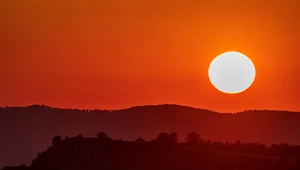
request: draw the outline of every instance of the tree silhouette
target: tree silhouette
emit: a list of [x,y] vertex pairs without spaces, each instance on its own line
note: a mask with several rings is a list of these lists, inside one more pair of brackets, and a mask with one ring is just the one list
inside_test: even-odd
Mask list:
[[57,135],[58,136],[53,137],[52,141],[52,145],[55,146],[60,143],[61,139],[62,139],[61,136]]
[[38,152],[37,157],[38,158],[42,157],[42,153],[40,152]]
[[101,140],[109,140],[110,139],[104,132],[100,132],[98,133],[97,134],[97,138]]
[[146,141],[141,137],[137,139],[134,141],[137,143],[145,143]]
[[178,137],[176,133],[171,133],[170,135],[166,133],[160,133],[157,137],[155,141],[157,143],[163,145],[173,145],[178,143]]
[[170,136],[170,140],[171,144],[177,144],[179,140],[178,137],[177,133],[174,132],[169,135]]
[[192,132],[188,134],[187,135],[186,139],[188,143],[188,144],[192,145],[196,145],[199,144],[200,140],[201,141],[200,135],[196,132]]

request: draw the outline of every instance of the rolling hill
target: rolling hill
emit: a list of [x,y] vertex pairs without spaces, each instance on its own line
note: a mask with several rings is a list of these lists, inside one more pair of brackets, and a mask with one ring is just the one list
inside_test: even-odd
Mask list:
[[29,164],[39,151],[47,149],[51,142],[52,137],[59,134],[63,137],[81,134],[86,137],[95,137],[98,131],[104,131],[111,137],[115,139],[132,140],[141,137],[147,140],[154,139],[159,132],[177,132],[181,140],[184,140],[187,133],[194,131],[199,132],[203,138],[215,141],[227,141],[232,142],[236,140],[240,140],[244,142],[259,142],[267,144],[280,143],[300,144],[300,136],[297,135],[300,129],[300,115],[298,112],[257,110],[243,112],[232,114],[219,113],[203,109],[174,105],[141,106],[120,110],[87,110],[65,109],[53,108],[45,106],[36,105],[25,107],[8,107],[0,109],[0,134],[3,138],[0,141],[0,167],[6,165]]
[[292,169],[294,165],[294,161],[292,160],[282,159],[274,157],[269,157],[218,151],[206,149],[201,149],[190,147],[184,147],[176,145],[159,145],[156,143],[138,143],[115,140],[116,141],[93,138],[88,138],[76,137],[74,138],[69,138],[61,141],[48,148],[45,152],[41,153],[32,163],[32,169],[36,170],[40,170],[44,169],[49,170],[81,170],[85,169],[94,170],[109,170],[107,169],[115,170],[119,169],[126,170],[155,170],[195,170],[197,169],[206,170],[276,170]]

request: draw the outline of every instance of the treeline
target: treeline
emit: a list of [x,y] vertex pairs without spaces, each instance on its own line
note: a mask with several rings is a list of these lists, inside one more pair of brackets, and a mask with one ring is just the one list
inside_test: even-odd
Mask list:
[[272,156],[276,157],[285,158],[295,159],[300,158],[300,145],[291,145],[287,143],[277,144],[273,144],[269,146],[266,145],[261,143],[256,142],[250,143],[243,143],[242,141],[238,140],[237,141],[233,143],[225,142],[213,142],[210,140],[206,140],[202,138],[201,138],[199,134],[195,132],[194,132],[187,134],[186,141],[184,142],[179,143],[180,145],[192,147],[209,149],[234,152],[240,153],[251,154],[266,156]]
[[[270,156],[284,158],[292,159],[296,159],[300,158],[300,145],[291,145],[287,143],[277,144],[273,144],[269,146],[261,143],[256,142],[250,143],[244,143],[239,140],[233,143],[227,142],[223,142],[207,140],[203,138],[196,132],[192,132],[186,135],[185,141],[179,142],[177,134],[175,133],[167,134],[169,133],[160,133],[155,140],[149,141],[150,143],[154,143],[166,145],[176,145],[188,147],[217,150],[248,154],[251,154],[265,156]],[[147,142],[143,138],[139,138],[134,141],[137,142]]]
[[[256,142],[250,143],[244,143],[239,140],[233,143],[227,142],[223,142],[207,140],[201,137],[199,133],[195,132],[188,133],[184,141],[180,142],[177,133],[174,132],[169,134],[165,132],[159,134],[156,138],[150,141],[146,141],[141,137],[135,140],[134,142],[139,143],[147,143],[156,145],[161,146],[174,146],[172,145],[178,146],[189,147],[203,149],[209,149],[214,150],[234,152],[238,153],[259,155],[264,156],[270,156],[282,158],[293,159],[300,159],[300,145],[291,145],[287,143],[277,144],[273,144],[269,146],[261,143]],[[103,132],[99,132],[96,137],[101,140],[106,140],[108,141],[113,140]],[[61,136],[55,136],[52,140],[52,145],[58,145],[62,140]],[[83,138],[82,135],[78,135],[77,138]]]
[[[278,144],[274,144],[269,146],[259,143],[244,143],[240,141],[237,141],[233,143],[223,142],[215,142],[202,138],[199,133],[195,132],[188,133],[186,136],[185,141],[180,142],[177,133],[161,133],[154,139],[150,141],[146,141],[141,137],[132,142],[118,140],[114,140],[106,135],[104,132],[98,132],[95,138],[85,138],[81,135],[71,138],[67,137],[63,140],[61,136],[56,136],[52,138],[52,145],[46,150],[48,151],[39,152],[36,159],[32,163],[31,167],[26,165],[16,166],[5,166],[2,170],[39,170],[42,165],[50,162],[45,162],[45,158],[51,158],[64,155],[67,159],[79,161],[82,159],[85,160],[97,160],[107,156],[103,155],[97,155],[95,151],[100,151],[98,150],[113,148],[119,143],[128,143],[137,146],[144,146],[148,148],[152,148],[158,150],[165,148],[172,148],[176,147],[209,150],[222,151],[245,154],[276,157],[282,160],[290,159],[294,161],[294,166],[293,170],[296,168],[300,168],[300,145]],[[60,169],[60,165],[56,168],[51,167],[49,170],[55,170]],[[115,151],[114,153],[119,153]],[[73,161],[68,161],[72,163]]]

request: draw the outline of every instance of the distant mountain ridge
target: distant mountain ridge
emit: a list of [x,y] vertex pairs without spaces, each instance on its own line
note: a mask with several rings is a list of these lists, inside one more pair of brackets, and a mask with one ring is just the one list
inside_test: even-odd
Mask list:
[[187,109],[200,110],[204,111],[208,111],[213,113],[224,114],[238,114],[248,112],[259,112],[263,111],[270,112],[275,112],[300,113],[299,111],[285,110],[280,110],[260,109],[250,109],[242,111],[234,112],[220,112],[207,109],[194,107],[190,106],[174,104],[168,104],[148,105],[141,105],[135,106],[119,109],[86,109],[68,108],[64,108],[54,107],[45,105],[33,104],[35,105],[21,106],[0,106],[0,111],[7,109],[15,109],[34,108],[40,108],[58,110],[65,110],[84,111],[104,111],[108,112],[121,111],[137,109],[143,108],[142,109],[148,108],[163,107],[169,107]]
[[88,137],[94,137],[98,131],[104,131],[110,136],[115,139],[133,140],[141,136],[147,140],[154,139],[159,132],[177,132],[181,140],[184,140],[187,133],[194,131],[198,132],[203,138],[215,141],[227,141],[232,142],[238,140],[245,142],[259,142],[267,144],[280,143],[300,144],[300,135],[297,134],[300,130],[300,112],[282,111],[254,110],[239,112],[236,114],[221,114],[217,112],[185,106],[173,105],[165,104],[167,105],[145,106],[138,106],[120,110],[92,110],[64,109],[54,108],[42,105],[36,105],[25,107],[8,107],[0,108],[0,135],[4,137],[0,142],[0,167],[4,165],[29,164],[39,151],[44,150],[50,145],[50,139],[57,134],[63,137],[81,134]]

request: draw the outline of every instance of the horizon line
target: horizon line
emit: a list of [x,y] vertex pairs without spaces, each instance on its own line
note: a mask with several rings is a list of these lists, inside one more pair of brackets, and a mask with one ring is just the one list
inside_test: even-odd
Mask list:
[[136,105],[127,107],[116,109],[102,109],[96,108],[90,109],[84,108],[78,109],[80,108],[64,107],[59,107],[42,104],[35,104],[20,106],[12,106],[14,105],[8,106],[0,106],[0,108],[23,108],[37,106],[43,107],[42,106],[54,109],[64,109],[69,110],[67,109],[73,110],[86,111],[91,110],[110,111],[117,111],[126,110],[138,107],[147,107],[166,106],[174,106],[185,107],[193,109],[203,110],[221,114],[237,114],[250,111],[268,111],[285,112],[300,113],[300,111],[286,110],[267,109],[247,109],[242,111],[232,112],[221,112],[203,108],[195,107],[187,105],[164,103],[166,104],[154,104]]

